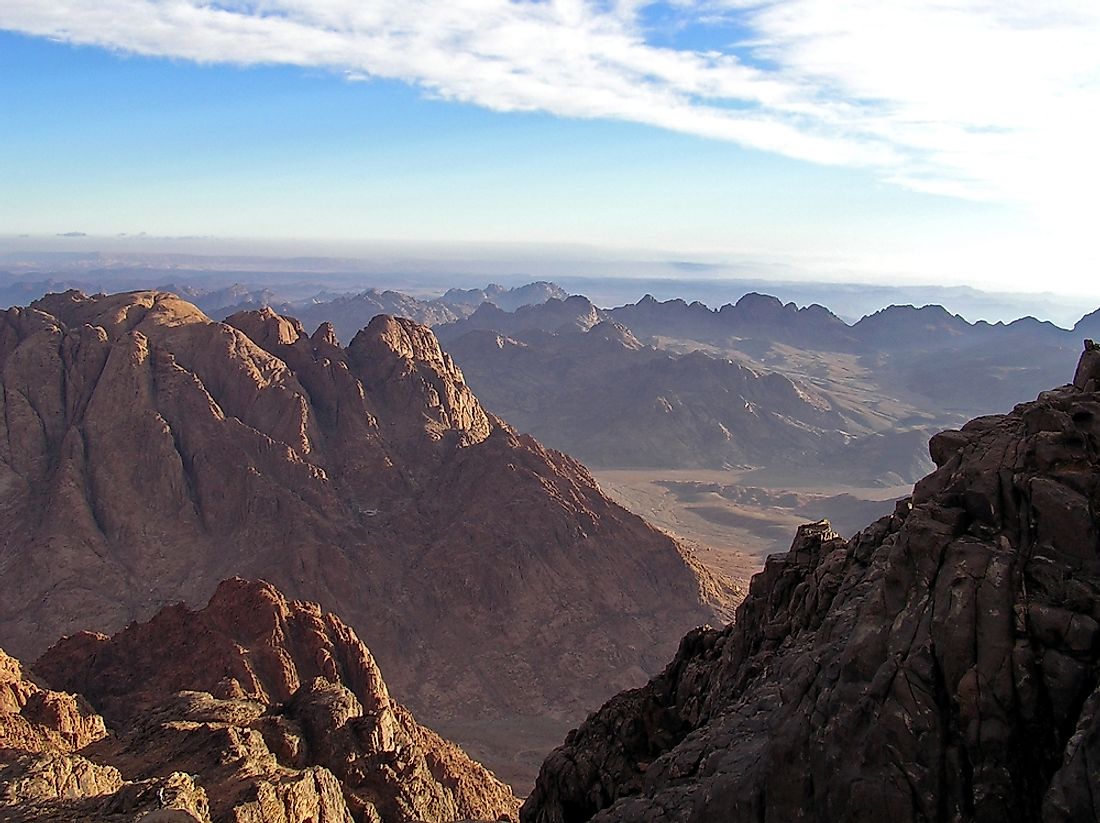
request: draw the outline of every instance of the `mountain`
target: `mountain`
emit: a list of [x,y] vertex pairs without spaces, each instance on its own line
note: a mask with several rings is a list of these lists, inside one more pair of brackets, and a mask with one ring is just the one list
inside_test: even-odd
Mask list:
[[474,312],[464,319],[435,328],[438,338],[445,343],[455,340],[468,332],[477,330],[498,332],[509,335],[532,331],[543,331],[548,333],[569,332],[586,332],[605,318],[605,314],[584,297],[575,295],[563,299],[551,298],[540,304],[521,306],[513,312],[508,312],[492,304],[481,304]]
[[727,304],[714,311],[700,302],[687,303],[680,299],[660,302],[648,294],[635,304],[628,304],[608,311],[608,316],[624,324],[643,337],[662,337],[709,341],[727,341],[730,337],[760,339],[819,349],[828,348],[844,350],[851,346],[851,331],[843,321],[823,307],[816,304],[800,308],[793,303],[784,304],[772,296],[750,292],[739,298],[735,304]]
[[1063,822],[1100,819],[1100,575],[1100,347],[1089,344],[1072,383],[999,415],[983,417],[931,439],[930,453],[938,467],[890,514],[845,542],[824,521],[802,527],[788,555],[772,557],[755,579],[731,627],[690,632],[666,670],[642,689],[621,693],[593,715],[548,758],[520,816],[525,823],[640,821],[935,820]]
[[[195,612],[180,604],[163,609],[147,623],[134,623],[112,637],[84,632],[60,641],[35,664],[34,673],[66,691],[44,692],[10,658],[0,657],[0,693],[16,694],[17,700],[0,703],[0,717],[36,731],[38,737],[0,738],[9,755],[0,766],[0,819],[133,820],[135,813],[173,809],[180,820],[247,821],[313,820],[385,822],[512,818],[519,803],[506,787],[454,745],[417,723],[409,711],[392,699],[371,654],[347,625],[315,604],[289,601],[267,583],[235,579],[221,583],[207,607]],[[88,713],[88,700],[103,716]]]
[[[487,404],[516,424],[600,467],[713,467],[749,465],[764,467],[768,482],[797,483],[802,476],[829,483],[888,484],[914,481],[930,468],[923,442],[932,432],[1022,402],[1046,388],[1048,375],[1072,368],[1081,336],[1030,316],[1007,323],[971,323],[939,306],[891,306],[849,325],[820,305],[799,307],[753,292],[718,310],[680,300],[660,302],[648,295],[637,303],[603,311],[574,296],[570,313],[560,303],[509,313],[488,305],[467,319],[437,329]],[[830,423],[805,416],[796,405],[758,403],[748,396],[749,408],[726,383],[702,377],[693,386],[687,383],[689,360],[674,367],[683,373],[669,386],[668,375],[656,377],[642,355],[632,356],[639,373],[615,367],[601,350],[581,351],[582,344],[561,339],[605,320],[619,323],[642,347],[653,346],[675,355],[700,353],[711,356],[710,375],[732,362],[756,374],[782,376],[806,395],[825,399],[836,414]],[[477,329],[526,345],[522,356],[512,347],[462,342],[462,335]],[[743,418],[750,407],[773,432],[790,431],[786,440],[762,437],[759,424],[740,431],[726,418]],[[659,396],[680,412],[661,415]],[[615,403],[627,395],[643,399],[636,405]],[[719,424],[731,433],[727,443]],[[1088,331],[1088,317],[1077,328]]]
[[302,302],[257,302],[253,300],[239,301],[229,304],[223,303],[211,308],[212,317],[225,318],[235,313],[270,307],[281,313],[292,314],[302,322],[313,327],[326,322],[332,324],[339,340],[349,341],[377,315],[386,314],[404,317],[425,325],[436,325],[455,321],[462,317],[449,306],[437,300],[429,301],[421,300],[397,291],[389,290],[381,291],[373,288],[354,294],[336,296],[328,300],[314,300]]
[[1073,332],[1078,337],[1100,338],[1100,309],[1097,310],[1084,316],[1074,327]]
[[568,295],[553,283],[540,281],[508,289],[492,283],[485,289],[450,289],[440,298],[425,300],[394,290],[369,289],[355,294],[331,296],[327,299],[315,298],[305,301],[272,301],[272,292],[258,297],[255,293],[243,292],[240,300],[227,300],[220,302],[212,295],[203,294],[196,302],[212,316],[223,318],[240,311],[254,310],[269,306],[281,313],[292,315],[311,328],[326,322],[333,324],[339,340],[348,341],[376,315],[387,314],[407,318],[424,325],[439,326],[460,321],[486,302],[492,303],[487,310],[498,306],[511,312],[531,304],[540,304],[550,299],[565,299]]
[[171,283],[159,286],[154,290],[173,293],[190,302],[207,314],[217,316],[226,306],[237,306],[257,309],[280,302],[281,298],[273,290],[235,283],[223,288],[208,288]]
[[[784,465],[794,470],[810,465],[825,467],[848,482],[909,481],[919,478],[932,464],[912,459],[928,437],[918,430],[910,443],[904,431],[875,432],[880,425],[872,416],[839,404],[826,393],[773,372],[760,371],[697,351],[682,356],[641,344],[631,331],[614,321],[602,321],[584,333],[525,332],[512,339],[489,331],[472,331],[448,343],[448,348],[485,405],[518,427],[596,467],[722,468]],[[886,454],[888,443],[901,444],[897,455]]]
[[430,330],[407,320],[379,315],[343,349],[329,324],[308,336],[300,323],[267,310],[243,313],[217,324],[175,295],[151,292],[89,297],[70,291],[0,315],[0,533],[0,646],[21,657],[34,657],[54,638],[83,629],[112,632],[173,602],[204,603],[220,580],[236,575],[266,578],[293,597],[315,600],[338,612],[365,637],[393,685],[417,714],[518,785],[530,778],[539,752],[605,694],[643,681],[671,651],[680,632],[721,615],[733,594],[674,541],[606,499],[584,467],[486,413]]
[[467,309],[463,313],[468,314],[485,302],[489,302],[506,311],[514,311],[522,306],[540,304],[552,298],[564,301],[569,296],[567,292],[555,283],[544,281],[537,281],[522,286],[507,288],[497,284],[490,284],[483,289],[469,289],[451,288],[440,298],[441,302],[453,307]]

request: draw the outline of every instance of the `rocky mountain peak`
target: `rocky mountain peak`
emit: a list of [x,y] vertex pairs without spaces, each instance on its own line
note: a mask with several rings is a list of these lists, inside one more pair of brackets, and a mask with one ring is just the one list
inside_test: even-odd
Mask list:
[[233,326],[241,331],[258,345],[265,349],[280,345],[292,345],[305,335],[304,327],[297,320],[278,315],[272,308],[266,306],[254,311],[245,311],[233,315]]
[[31,304],[31,308],[52,315],[69,327],[87,325],[103,328],[113,341],[125,333],[136,331],[148,335],[156,330],[188,325],[209,323],[210,319],[192,304],[171,293],[155,291],[141,291],[122,293],[109,296],[99,295],[89,296],[78,290],[70,290],[59,294],[49,294]]
[[262,581],[233,578],[220,583],[205,609],[195,611],[182,604],[166,607],[145,623],[134,623],[112,637],[81,633],[55,644],[35,663],[35,671],[47,681],[69,691],[82,693],[110,719],[128,720],[166,695],[186,690],[204,691],[223,699],[247,698],[267,703],[287,701],[303,684],[319,676],[346,685],[362,704],[378,711],[388,706],[389,698],[374,660],[353,631],[333,615],[324,615],[316,604],[289,600],[270,584]]
[[1084,350],[1075,372],[1073,383],[1076,387],[1085,391],[1097,391],[1100,387],[1100,345],[1087,338],[1084,343]]
[[403,428],[420,417],[427,421],[427,432],[434,437],[442,437],[451,432],[459,432],[465,444],[480,442],[489,436],[492,427],[488,418],[477,399],[466,385],[461,371],[441,348],[437,339],[429,328],[403,318],[379,315],[353,339],[347,350],[348,359],[375,401],[388,409],[390,424]]
[[[454,745],[418,724],[406,708],[392,700],[370,652],[341,620],[312,603],[289,600],[269,583],[238,578],[224,581],[203,610],[171,605],[145,623],[135,623],[113,637],[86,634],[60,641],[37,662],[36,675],[84,694],[47,693],[56,705],[79,705],[86,696],[110,716],[110,736],[97,715],[82,739],[59,739],[59,731],[73,726],[70,712],[52,725],[44,745],[25,734],[0,738],[15,751],[16,765],[0,772],[0,818],[113,821],[112,813],[171,809],[185,821],[320,820],[363,823],[511,818],[519,804],[508,789]],[[0,719],[5,719],[11,664],[0,653]],[[26,716],[37,692],[16,679],[16,693],[32,695],[16,704]],[[66,756],[92,739],[100,742],[76,755]]]

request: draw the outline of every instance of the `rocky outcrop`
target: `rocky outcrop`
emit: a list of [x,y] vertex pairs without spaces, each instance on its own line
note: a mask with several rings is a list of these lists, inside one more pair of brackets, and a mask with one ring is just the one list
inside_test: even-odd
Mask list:
[[175,810],[190,815],[184,819],[209,822],[205,792],[183,773],[169,773],[138,783],[126,781],[115,766],[91,760],[79,753],[106,743],[109,734],[102,717],[95,713],[82,696],[44,688],[37,677],[30,676],[19,662],[0,651],[0,821],[54,820],[59,821],[129,821],[150,812]]
[[1085,340],[1085,349],[1075,373],[1073,384],[1078,388],[1087,391],[1095,391],[1100,390],[1100,346],[1091,340]]
[[223,582],[206,608],[195,612],[181,605],[164,609],[147,623],[135,623],[113,637],[83,633],[60,641],[36,663],[36,674],[72,692],[79,690],[107,717],[111,730],[73,756],[57,745],[51,754],[19,757],[0,773],[0,819],[33,819],[33,814],[64,813],[106,820],[119,811],[184,810],[200,820],[246,823],[325,821],[393,823],[512,818],[519,804],[510,790],[456,746],[418,724],[410,712],[391,698],[371,654],[347,625],[314,604],[287,600],[268,583],[235,579]]
[[644,688],[619,695],[591,717],[546,762],[520,817],[527,823],[578,823],[582,821],[719,821],[852,820],[1065,821],[1098,819],[1100,736],[1097,732],[1100,676],[1100,398],[1089,378],[1016,407],[1011,414],[982,418],[932,439],[931,452],[940,468],[917,484],[913,496],[849,541],[841,540],[824,522],[802,527],[788,555],[769,559],[728,629],[691,632],[666,670]]
[[[678,633],[713,618],[729,591],[699,569],[676,543],[607,500],[582,465],[518,433],[484,410],[430,331],[407,320],[379,316],[344,349],[327,325],[308,335],[300,323],[267,310],[236,315],[227,324],[213,323],[191,305],[168,294],[143,292],[113,296],[55,295],[0,315],[0,533],[0,645],[23,658],[37,656],[54,638],[87,629],[110,633],[173,602],[204,603],[221,580],[236,575],[269,579],[292,596],[320,601],[358,628],[416,715],[459,740],[516,780],[531,779],[540,751],[607,693],[642,682],[672,650]],[[500,720],[514,724],[502,740]]]
[[68,694],[43,688],[25,673],[20,663],[0,650],[0,764],[11,758],[5,753],[38,753],[57,752],[64,753],[76,751],[106,736],[103,718],[96,714],[82,701]]

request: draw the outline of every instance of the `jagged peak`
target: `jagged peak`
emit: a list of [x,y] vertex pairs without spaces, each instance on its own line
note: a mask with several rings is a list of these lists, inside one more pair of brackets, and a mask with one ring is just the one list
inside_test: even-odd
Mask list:
[[372,656],[352,629],[314,603],[290,600],[267,581],[234,577],[220,583],[205,608],[194,610],[181,603],[165,607],[145,623],[133,623],[112,637],[82,633],[61,640],[45,652],[33,666],[35,672],[64,690],[83,693],[111,719],[127,719],[156,702],[160,696],[186,690],[204,691],[223,698],[245,697],[266,702],[287,700],[303,683],[317,676],[346,685],[364,705],[386,704],[389,697]]
[[383,314],[376,316],[357,334],[348,347],[348,351],[358,358],[395,357],[410,361],[423,361],[433,363],[442,363],[450,360],[443,352],[435,335],[429,328],[406,318]]
[[340,344],[335,327],[332,322],[326,321],[320,324],[309,340],[316,345],[323,344],[337,348],[339,348]]

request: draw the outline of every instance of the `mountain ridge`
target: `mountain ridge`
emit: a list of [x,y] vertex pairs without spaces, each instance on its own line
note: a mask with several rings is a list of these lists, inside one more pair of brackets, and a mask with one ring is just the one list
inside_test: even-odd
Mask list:
[[486,413],[428,329],[382,315],[342,349],[325,325],[313,334],[268,310],[235,316],[232,325],[215,323],[176,296],[142,292],[109,297],[66,293],[0,315],[0,378],[3,382],[0,449],[0,526],[11,536],[0,553],[0,645],[19,656],[34,657],[52,638],[86,628],[109,632],[177,600],[204,602],[222,579],[236,575],[267,578],[294,597],[318,600],[359,628],[412,709],[442,731],[462,718],[461,741],[517,782],[529,778],[533,761],[513,762],[517,751],[538,751],[530,740],[494,738],[493,719],[504,717],[556,734],[603,694],[645,678],[682,629],[715,618],[734,595],[728,584],[703,569],[684,548],[605,498],[587,470]]

